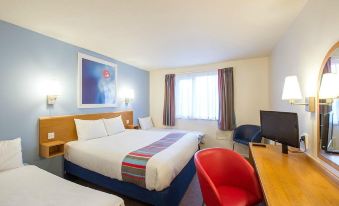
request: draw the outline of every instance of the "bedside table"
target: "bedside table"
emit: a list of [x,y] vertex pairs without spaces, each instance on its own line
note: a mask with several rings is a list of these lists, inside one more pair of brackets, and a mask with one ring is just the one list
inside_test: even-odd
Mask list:
[[50,158],[63,155],[64,153],[64,146],[65,142],[63,141],[50,141],[52,142],[48,142],[42,143],[40,145],[40,156],[41,156],[45,158]]
[[140,129],[139,125],[127,125],[126,128],[129,129]]

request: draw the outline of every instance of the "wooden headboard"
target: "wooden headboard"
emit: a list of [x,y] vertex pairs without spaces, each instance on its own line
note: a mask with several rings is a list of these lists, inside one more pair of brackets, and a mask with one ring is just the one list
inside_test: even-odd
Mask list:
[[[45,143],[53,141],[62,141],[67,142],[72,141],[78,139],[74,119],[93,120],[107,118],[111,118],[116,117],[121,115],[125,126],[133,124],[133,111],[124,111],[120,112],[105,113],[89,114],[73,115],[61,116],[57,116],[39,117],[39,143]],[[55,138],[50,140],[48,138],[48,133],[51,133],[54,132]]]

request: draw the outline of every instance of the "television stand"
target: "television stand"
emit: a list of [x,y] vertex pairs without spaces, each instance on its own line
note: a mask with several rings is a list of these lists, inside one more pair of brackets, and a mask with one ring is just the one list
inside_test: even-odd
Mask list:
[[286,144],[282,144],[282,153],[287,154],[288,154],[288,145]]

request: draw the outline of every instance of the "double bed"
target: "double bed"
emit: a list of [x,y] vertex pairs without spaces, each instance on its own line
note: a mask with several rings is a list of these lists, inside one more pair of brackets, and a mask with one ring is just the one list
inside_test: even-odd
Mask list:
[[[65,146],[65,153],[64,158],[68,161],[81,167],[95,172],[108,177],[122,181],[122,176],[121,167],[124,157],[130,152],[151,144],[172,132],[158,131],[127,130],[118,134],[86,141],[74,141],[68,142]],[[198,148],[198,138],[192,133],[186,133],[185,136],[166,149],[153,156],[148,162],[146,166],[146,189],[151,190],[161,191],[169,186],[172,181],[181,171],[190,160]]]
[[[193,160],[194,153],[198,150],[199,138],[199,134],[192,132],[175,132],[170,130],[150,131],[128,129],[120,133],[99,138],[92,139],[84,141],[77,141],[77,136],[74,136],[74,119],[97,120],[101,118],[109,118],[121,116],[125,125],[126,122],[133,124],[133,114],[132,111],[121,112],[87,115],[82,115],[59,117],[54,118],[40,119],[40,136],[45,125],[48,125],[50,131],[60,130],[63,134],[60,138],[69,136],[65,142],[64,167],[65,174],[73,175],[92,183],[98,185],[122,195],[153,205],[179,205],[180,201],[189,185],[195,173],[195,168]],[[152,155],[145,165],[144,186],[131,182],[126,182],[123,176],[126,174],[122,166],[125,162],[127,156],[138,151],[142,148],[158,147],[160,142],[169,136],[179,134],[182,136],[172,143]],[[68,125],[60,126],[60,123]],[[60,128],[62,128],[69,128],[66,130]]]

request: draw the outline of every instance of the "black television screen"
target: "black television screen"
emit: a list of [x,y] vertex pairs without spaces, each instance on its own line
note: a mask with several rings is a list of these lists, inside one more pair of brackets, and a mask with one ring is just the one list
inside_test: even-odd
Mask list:
[[276,141],[283,144],[283,145],[287,145],[298,148],[300,147],[299,142],[299,136],[298,117],[297,113],[284,112],[270,111],[260,111],[260,115],[261,127],[262,136],[268,139]]

